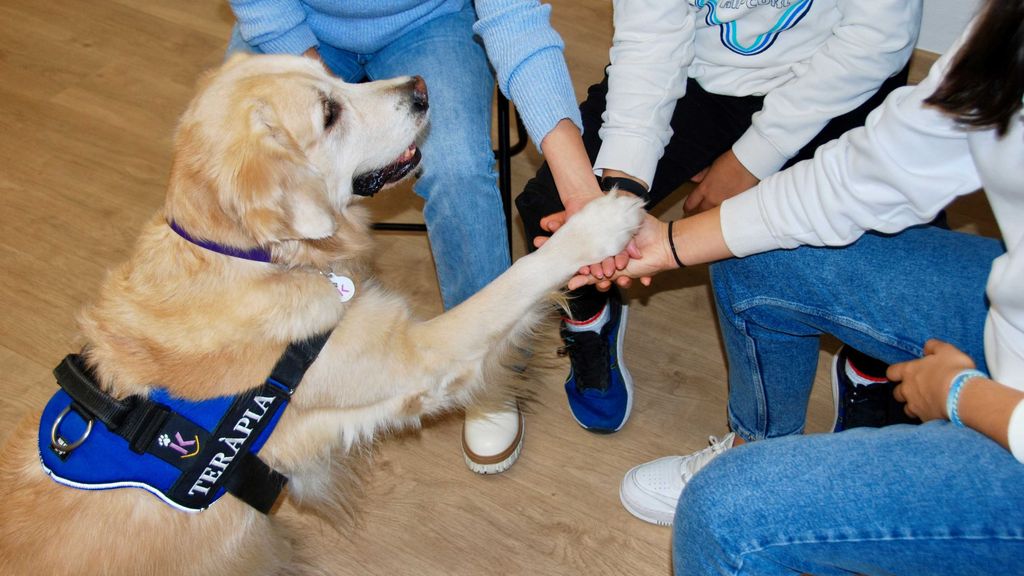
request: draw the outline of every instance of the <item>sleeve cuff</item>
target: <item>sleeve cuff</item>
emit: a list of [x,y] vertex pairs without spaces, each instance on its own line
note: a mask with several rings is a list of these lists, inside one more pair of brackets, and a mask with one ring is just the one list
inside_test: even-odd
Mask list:
[[551,48],[537,53],[517,67],[509,80],[508,95],[515,104],[532,141],[539,150],[544,137],[563,119],[569,118],[582,133],[582,122],[573,86],[569,80],[570,76],[561,49]]
[[1018,462],[1024,464],[1024,400],[1021,400],[1016,406],[1011,415],[1008,427],[1008,443],[1011,453]]
[[301,24],[278,37],[262,43],[258,45],[259,50],[264,53],[281,54],[291,54],[300,55],[310,48],[320,45],[318,40],[307,25]]
[[773,144],[757,131],[752,125],[733,145],[732,149],[737,158],[749,172],[760,180],[762,180],[779,171],[789,158],[779,152]]
[[720,224],[727,247],[734,256],[742,257],[782,247],[774,237],[763,216],[760,204],[760,187],[756,187],[743,193],[724,201],[721,206],[720,213]]
[[605,134],[604,139],[594,164],[594,171],[599,177],[604,169],[612,169],[624,172],[645,182],[649,189],[652,184],[658,163],[663,153],[663,149],[660,144],[631,134],[613,135]]

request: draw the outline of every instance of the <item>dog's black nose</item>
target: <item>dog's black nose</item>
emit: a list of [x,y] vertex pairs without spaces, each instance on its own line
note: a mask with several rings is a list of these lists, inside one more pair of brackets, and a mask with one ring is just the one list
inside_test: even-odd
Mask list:
[[427,89],[426,83],[423,78],[419,76],[415,76],[412,80],[412,92],[411,101],[413,109],[417,112],[423,113],[427,111],[429,107]]

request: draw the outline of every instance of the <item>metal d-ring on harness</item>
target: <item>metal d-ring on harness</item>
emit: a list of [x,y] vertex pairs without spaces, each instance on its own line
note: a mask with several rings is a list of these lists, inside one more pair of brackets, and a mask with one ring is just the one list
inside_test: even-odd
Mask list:
[[63,438],[59,436],[58,431],[60,424],[64,418],[72,409],[74,405],[67,405],[57,417],[51,429],[51,447],[59,456],[63,456],[69,453],[83,444],[88,437],[92,430],[94,420],[90,417],[87,421],[87,426],[84,432],[78,439],[73,442],[68,442]]
[[[39,432],[39,448],[44,471],[60,484],[88,490],[134,487],[146,489],[177,509],[194,512],[205,509],[226,492],[264,513],[271,511],[288,479],[264,463],[256,454],[271,434],[291,396],[330,336],[330,332],[289,344],[264,382],[237,396],[194,401],[173,397],[164,389],[156,388],[147,396],[138,395],[119,400],[104,392],[80,355],[70,354],[53,370],[60,389],[44,409]],[[67,434],[78,439],[70,441],[61,434],[64,427]]]

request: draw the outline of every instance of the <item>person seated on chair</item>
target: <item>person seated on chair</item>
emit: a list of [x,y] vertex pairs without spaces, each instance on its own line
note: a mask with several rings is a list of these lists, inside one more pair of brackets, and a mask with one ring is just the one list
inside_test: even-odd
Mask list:
[[[497,185],[491,141],[492,98],[495,85],[515,103],[531,139],[547,158],[560,188],[581,201],[601,196],[581,141],[581,121],[564,56],[562,40],[549,23],[550,7],[533,0],[396,0],[386,2],[323,0],[230,0],[237,19],[228,52],[291,53],[319,58],[331,72],[350,83],[413,74],[424,78],[430,94],[431,127],[420,147],[423,154],[422,173],[413,188],[425,201],[424,214],[445,310],[452,308],[491,281],[510,265],[505,219]],[[510,467],[518,456],[523,436],[523,421],[513,400],[488,408],[467,411],[463,443],[467,465],[478,473],[495,473]]]
[[[813,155],[816,147],[863,123],[865,117],[891,90],[906,83],[909,59],[920,28],[921,0],[748,2],[710,2],[706,0],[615,0],[613,45],[604,81],[590,87],[586,101],[581,106],[585,145],[605,189],[616,186],[644,197],[652,208],[690,179],[698,184],[685,201],[687,212],[707,210],[786,166]],[[630,416],[633,383],[622,354],[628,309],[616,289],[606,294],[586,287],[573,292],[562,334],[572,365],[565,386],[571,412],[578,423],[588,430],[607,433],[619,430]],[[566,209],[570,215],[578,208],[552,177],[549,166],[544,165],[516,200],[529,239],[551,231],[538,224],[544,216]]]
[[[674,521],[673,554],[676,574],[1019,574],[1024,558],[1024,330],[1024,84],[1024,0],[986,0],[980,15],[919,86],[895,90],[864,125],[821,147],[815,157],[776,174],[709,211],[667,224],[648,216],[636,238],[642,258],[630,260],[622,275],[645,278],[662,271],[711,261],[712,283],[729,367],[729,436],[694,455],[663,458],[628,473],[621,489],[623,504],[653,521]],[[823,332],[887,361],[895,395],[923,425],[850,430],[839,434],[801,435]],[[955,198],[976,192],[983,189],[1001,233],[1001,240],[924,225]],[[573,287],[584,281],[608,285],[607,278],[573,278]]]

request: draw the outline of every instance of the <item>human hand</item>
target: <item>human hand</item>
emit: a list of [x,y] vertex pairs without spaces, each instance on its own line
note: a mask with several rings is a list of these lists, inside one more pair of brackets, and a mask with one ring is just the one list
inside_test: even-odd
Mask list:
[[[602,196],[599,195],[579,194],[572,195],[567,194],[562,200],[566,210],[546,216],[540,220],[540,227],[544,230],[553,233],[565,223],[567,219],[580,210],[591,201]],[[592,274],[598,278],[606,278],[612,276],[616,271],[624,268],[631,257],[639,257],[639,252],[634,242],[630,241],[626,248],[617,255],[607,258],[601,262],[582,267],[579,274],[586,275]],[[534,238],[534,245],[538,247],[543,244],[546,238]],[[610,282],[598,286],[601,291],[607,290],[610,286]]]
[[613,283],[624,288],[630,286],[633,279],[638,278],[645,287],[651,284],[653,275],[661,271],[677,267],[668,244],[668,225],[649,214],[645,214],[644,219],[631,244],[635,245],[636,252],[631,257],[623,268],[602,277],[592,274],[590,270],[583,269],[569,281],[568,289],[574,289],[590,284],[603,291],[609,289]]
[[923,357],[919,359],[891,365],[887,371],[887,377],[891,382],[901,382],[893,391],[893,395],[897,401],[906,402],[905,411],[909,416],[918,418],[922,421],[948,418],[946,411],[946,401],[952,381],[957,374],[963,370],[976,368],[973,360],[953,345],[936,339],[930,339],[925,344]]
[[684,203],[684,209],[687,214],[698,213],[719,205],[725,200],[738,194],[756,185],[760,180],[749,172],[730,149],[718,157],[711,165],[700,172],[691,179],[699,185],[689,194]]
[[[540,226],[543,230],[553,233],[559,229],[569,217],[568,209],[562,211],[553,213],[541,219]],[[534,239],[534,246],[539,247],[547,239],[544,237],[538,237]]]
[[[640,252],[633,239],[622,252],[601,262],[582,267],[578,272],[580,276],[589,277],[593,274],[595,282],[599,279],[603,280],[610,277],[617,271],[625,268],[630,259],[640,257]],[[568,210],[554,213],[543,218],[540,223],[541,228],[552,233],[565,224],[569,217]],[[533,239],[534,246],[539,248],[550,238],[542,236]],[[612,284],[609,280],[598,284],[598,289],[602,291],[608,290]],[[624,287],[629,286],[629,280],[627,277],[620,285]],[[583,282],[575,286],[570,286],[570,290],[587,284]]]

